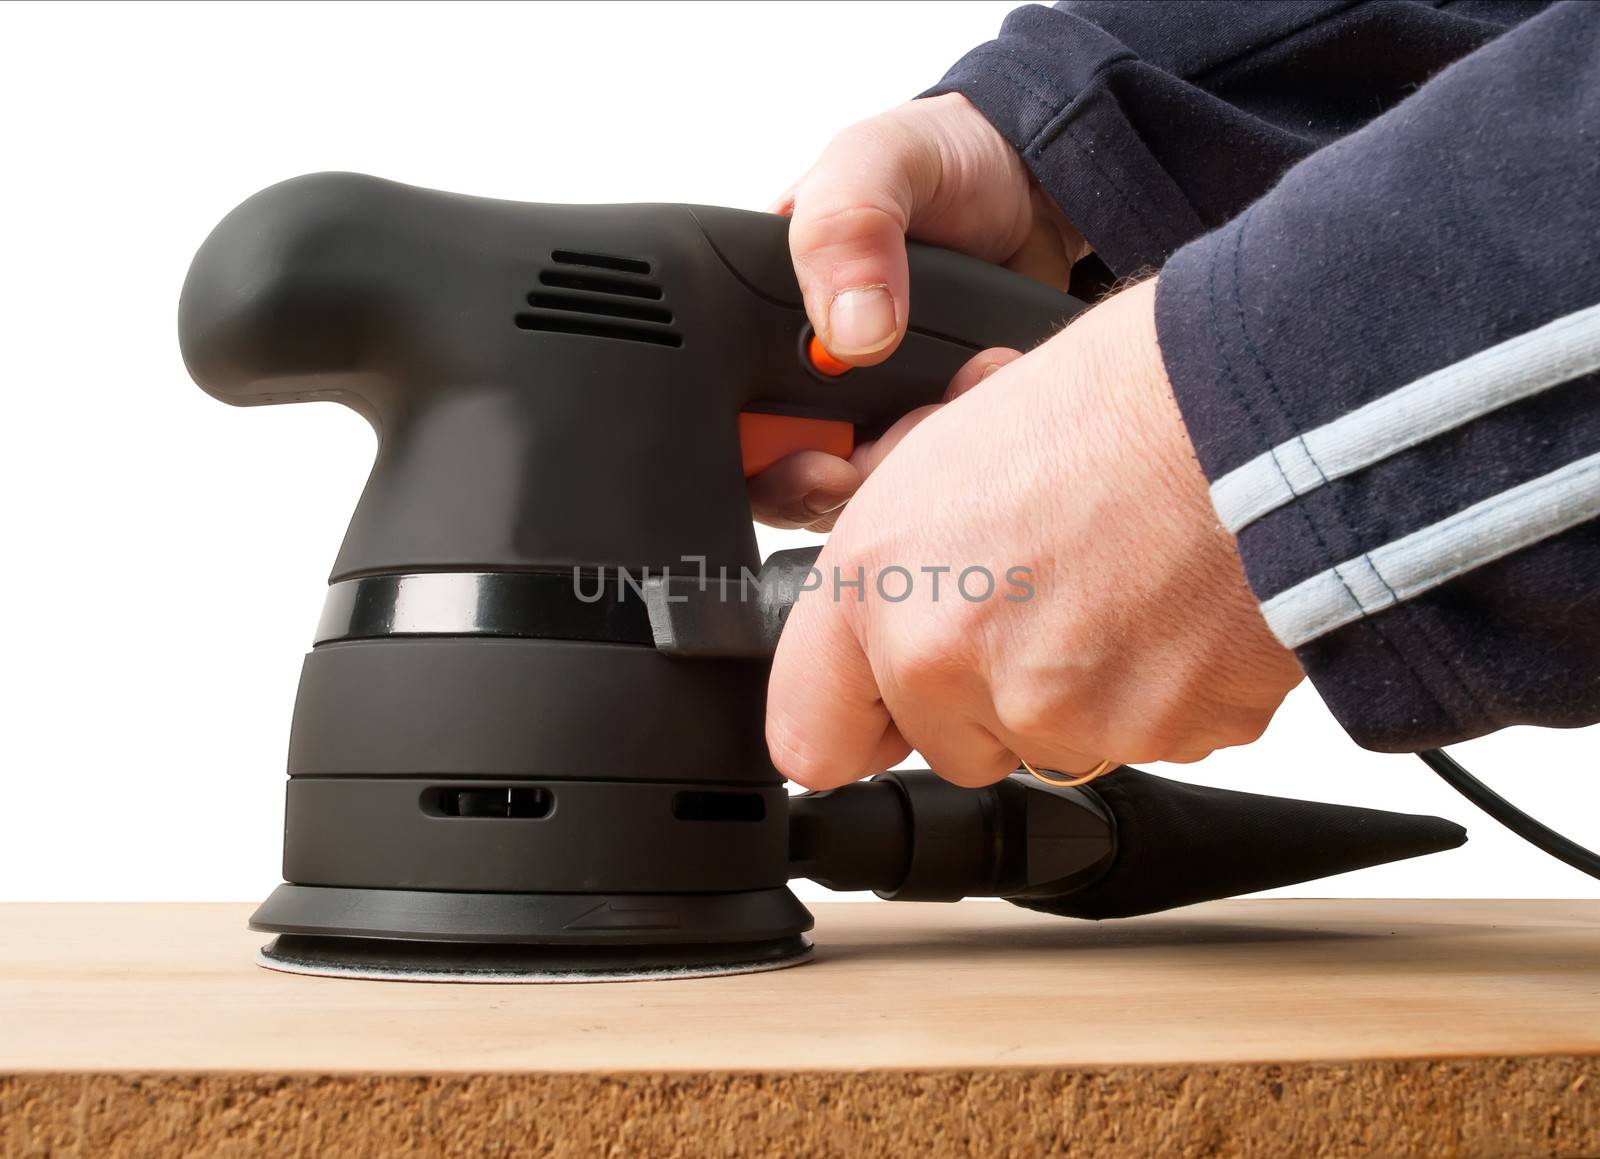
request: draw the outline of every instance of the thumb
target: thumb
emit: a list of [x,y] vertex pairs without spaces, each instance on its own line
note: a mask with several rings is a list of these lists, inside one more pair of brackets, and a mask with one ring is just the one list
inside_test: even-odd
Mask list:
[[926,137],[886,117],[857,124],[839,134],[792,192],[791,253],[808,315],[824,347],[837,358],[853,365],[872,365],[888,357],[903,337],[909,313],[909,287],[905,235],[917,207],[937,184],[939,165],[936,146]]

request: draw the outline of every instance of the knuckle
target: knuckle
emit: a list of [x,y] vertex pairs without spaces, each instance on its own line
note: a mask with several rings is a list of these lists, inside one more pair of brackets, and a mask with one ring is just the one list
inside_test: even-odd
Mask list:
[[1164,760],[1167,749],[1146,736],[1135,735],[1119,739],[1106,747],[1108,751],[1119,763],[1135,765],[1147,764]]
[[1161,752],[1174,751],[1186,747],[1193,741],[1196,733],[1195,722],[1187,707],[1181,703],[1169,703],[1160,707],[1147,724],[1147,744]]
[[924,753],[929,765],[941,779],[963,788],[978,788],[997,782],[1009,774],[1017,765],[1012,755],[998,750],[991,755],[986,756],[969,754],[954,755],[946,757]]
[[1135,726],[1119,734],[1115,755],[1128,763],[1152,762],[1193,763],[1205,758],[1220,748],[1249,744],[1262,737],[1271,715],[1255,711],[1213,711],[1188,702],[1178,701],[1161,705],[1144,716]]
[[905,695],[912,698],[940,696],[956,689],[965,683],[970,672],[970,664],[958,640],[941,637],[943,633],[931,632],[893,656],[888,665],[893,685]]
[[[871,245],[892,234],[903,235],[908,227],[904,217],[892,206],[878,204],[871,200],[878,193],[869,189],[854,189],[847,194],[837,193],[820,202],[798,201],[790,230],[790,249],[797,255],[821,257]],[[833,200],[833,196],[848,196],[849,200],[842,204]]]
[[1105,755],[1127,764],[1140,764],[1170,760],[1173,754],[1197,747],[1185,725],[1174,714],[1164,711],[1147,711],[1136,718],[1121,721],[1108,732]]
[[1256,709],[1247,709],[1231,714],[1220,731],[1218,747],[1242,745],[1253,743],[1264,735],[1272,718],[1272,712]]
[[1215,747],[1214,740],[1220,720],[1211,707],[1212,697],[1204,687],[1186,679],[1172,681],[1153,695],[1136,719],[1127,722],[1129,727],[1122,729],[1130,745],[1129,761],[1173,761],[1180,754],[1195,752],[1207,753]]
[[770,757],[775,767],[786,777],[807,788],[818,789],[833,787],[840,780],[837,765],[831,758],[807,738],[814,730],[799,729],[792,727],[789,721],[781,715],[770,715],[767,722],[766,737]]
[[1031,681],[1020,686],[1010,685],[997,692],[995,700],[996,716],[1003,728],[1011,735],[1034,737],[1052,734],[1060,730],[1067,718],[1067,712],[1057,689]]
[[926,146],[929,142],[925,119],[916,115],[915,102],[908,106],[902,106],[848,125],[836,134],[828,149],[829,153],[837,151],[853,157],[867,156],[902,161],[908,155]]
[[812,169],[793,190],[793,215],[790,230],[791,249],[797,254],[834,247],[857,245],[886,236],[891,230],[903,235],[908,227],[909,194],[929,164],[928,155],[936,149],[919,122],[894,111],[850,125],[835,136]]

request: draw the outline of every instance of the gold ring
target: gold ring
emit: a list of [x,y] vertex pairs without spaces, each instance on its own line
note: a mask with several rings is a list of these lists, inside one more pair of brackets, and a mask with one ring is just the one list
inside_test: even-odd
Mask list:
[[1072,778],[1057,779],[1045,775],[1035,768],[1019,755],[1018,759],[1026,771],[1037,780],[1049,786],[1067,788],[1081,786],[1097,779],[1119,766],[1115,760],[1108,758],[1102,760],[1089,771],[1079,776]]

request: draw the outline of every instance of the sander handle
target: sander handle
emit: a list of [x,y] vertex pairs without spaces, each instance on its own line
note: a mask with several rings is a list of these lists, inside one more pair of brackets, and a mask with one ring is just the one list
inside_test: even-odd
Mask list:
[[894,354],[874,367],[852,367],[835,359],[820,343],[803,314],[804,306],[787,246],[788,217],[714,207],[689,207],[713,249],[738,279],[758,295],[801,315],[793,350],[796,376],[781,364],[768,369],[772,395],[751,401],[739,417],[744,474],[752,475],[786,454],[810,448],[847,457],[859,437],[876,435],[911,409],[939,401],[949,378],[972,353],[991,347],[1029,348],[1057,331],[1083,304],[1046,285],[972,256],[916,241],[907,241],[910,310],[906,335]]
[[902,346],[882,364],[836,373],[819,366],[787,245],[788,218],[733,209],[678,205],[549,205],[467,197],[345,173],[322,173],[282,182],[247,199],[216,226],[193,260],[179,303],[179,337],[185,364],[203,390],[236,406],[335,400],[367,416],[380,437],[374,466],[331,578],[433,571],[564,571],[570,568],[680,568],[688,556],[735,570],[760,564],[742,478],[785,451],[814,445],[842,454],[916,407],[939,401],[950,377],[977,349],[1030,346],[1058,329],[1082,304],[1052,288],[974,258],[915,243],[909,246],[911,325]]

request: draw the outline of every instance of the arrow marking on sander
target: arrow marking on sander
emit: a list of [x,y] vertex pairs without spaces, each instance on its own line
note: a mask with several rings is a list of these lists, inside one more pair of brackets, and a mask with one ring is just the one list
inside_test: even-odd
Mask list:
[[679,913],[673,909],[640,906],[624,907],[611,902],[601,902],[562,927],[570,930],[630,929],[676,929],[681,923]]

